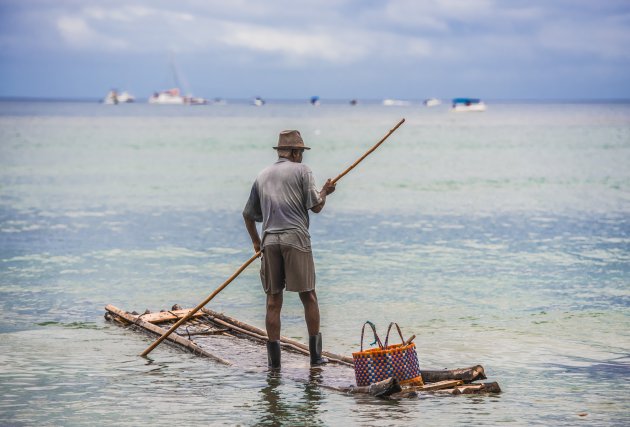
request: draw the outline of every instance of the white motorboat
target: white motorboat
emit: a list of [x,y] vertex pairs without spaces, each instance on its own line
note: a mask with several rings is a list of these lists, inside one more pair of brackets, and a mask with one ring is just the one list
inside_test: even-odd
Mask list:
[[118,104],[118,100],[116,91],[112,90],[108,92],[106,96],[103,100],[103,104],[110,105],[114,105]]
[[442,103],[440,99],[434,98],[428,98],[423,101],[423,104],[428,107],[432,107],[440,105]]
[[126,91],[119,93],[114,89],[109,91],[105,98],[103,99],[103,103],[107,105],[115,105],[121,103],[130,103],[135,101],[135,97]]
[[135,102],[135,97],[127,92],[128,91],[124,91],[118,95],[118,102],[121,103],[130,103]]
[[455,98],[452,102],[452,106],[451,111],[456,112],[484,112],[487,108],[484,102],[479,99],[469,98]]
[[208,104],[208,100],[204,98],[200,97],[196,97],[188,96],[190,97],[185,97],[185,100],[187,104],[192,105],[204,105]]
[[384,99],[382,103],[385,106],[406,106],[411,105],[409,101],[393,99]]
[[252,105],[259,107],[264,105],[265,103],[265,101],[260,97],[255,97],[252,101]]

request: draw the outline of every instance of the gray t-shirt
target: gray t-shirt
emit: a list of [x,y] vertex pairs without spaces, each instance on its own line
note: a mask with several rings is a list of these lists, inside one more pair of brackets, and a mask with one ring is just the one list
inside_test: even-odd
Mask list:
[[309,219],[308,210],[322,202],[311,170],[307,165],[293,162],[284,158],[279,158],[277,162],[260,172],[252,187],[249,198],[243,212],[244,216],[258,222],[262,222],[262,246],[272,242],[290,245],[302,250],[310,250]]

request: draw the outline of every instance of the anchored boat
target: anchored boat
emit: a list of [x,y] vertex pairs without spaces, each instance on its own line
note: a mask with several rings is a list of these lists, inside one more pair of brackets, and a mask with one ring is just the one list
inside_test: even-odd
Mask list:
[[[477,381],[486,379],[484,368],[480,364],[461,369],[445,370],[422,370],[423,386],[401,386],[394,377],[365,387],[356,387],[352,358],[325,351],[321,353],[330,360],[329,364],[311,369],[310,364],[308,345],[281,336],[282,356],[282,376],[304,382],[314,382],[322,387],[345,393],[363,393],[396,399],[413,397],[425,393],[451,395],[466,394],[497,393],[501,391],[497,382],[481,383]],[[268,370],[265,344],[267,340],[266,331],[207,308],[202,308],[179,326],[166,340],[170,343],[198,355],[209,358],[218,363],[235,366],[250,371],[264,372]],[[178,321],[188,315],[192,309],[183,309],[176,305],[172,309],[154,313],[148,312],[141,314],[122,310],[109,304],[106,308],[105,318],[113,323],[157,336],[161,336]]]
[[428,98],[423,101],[423,104],[428,107],[432,107],[437,106],[442,104],[441,100],[437,98]]
[[[178,69],[173,56],[171,55],[169,63],[170,62],[171,69],[175,85],[176,86],[170,89],[156,92],[148,99],[148,104],[167,105],[205,105],[209,103],[205,98],[192,96],[185,78],[183,80],[183,85],[180,76],[182,74]],[[180,87],[183,87],[189,94],[185,96],[181,92]]]
[[481,112],[486,111],[486,106],[484,102],[479,99],[467,98],[456,98],[452,100],[452,107],[451,111],[456,112]]
[[115,105],[121,103],[131,103],[135,101],[135,97],[126,91],[120,92],[119,94],[117,90],[113,89],[108,92],[108,93],[102,102],[107,105]]

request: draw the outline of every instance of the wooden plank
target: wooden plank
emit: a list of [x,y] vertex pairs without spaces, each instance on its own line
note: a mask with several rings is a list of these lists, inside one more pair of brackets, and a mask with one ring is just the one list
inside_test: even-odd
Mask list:
[[[162,328],[144,320],[142,317],[125,312],[112,305],[107,305],[105,308],[108,312],[125,320],[129,323],[137,326],[150,332],[162,336],[165,330]],[[204,356],[226,365],[232,365],[232,363],[211,353],[210,353],[198,346],[193,342],[185,338],[178,335],[169,335],[166,339],[190,350],[194,353]]]
[[423,392],[432,391],[451,388],[463,385],[463,380],[446,380],[438,382],[426,384],[422,386],[416,386],[403,389],[406,391],[418,391]]
[[[160,312],[139,315],[145,321],[154,324],[162,323],[167,321],[178,320],[186,316],[193,309],[183,309],[179,310],[175,310]],[[194,314],[193,313],[192,318],[196,317],[203,316],[203,312],[198,312]]]
[[475,394],[479,392],[483,388],[483,384],[467,384],[467,385],[459,387],[456,388],[456,394]]
[[224,333],[229,331],[229,328],[225,328],[221,329],[212,329],[193,332],[187,332],[186,335],[189,336],[193,336],[206,335],[204,336],[211,335],[223,335]]

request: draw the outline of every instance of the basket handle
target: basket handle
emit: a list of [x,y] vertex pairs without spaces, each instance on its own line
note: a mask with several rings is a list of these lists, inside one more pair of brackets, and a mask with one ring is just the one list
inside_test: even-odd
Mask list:
[[376,332],[375,326],[372,322],[368,321],[366,321],[363,326],[362,328],[361,337],[361,353],[363,350],[363,346],[364,334],[365,326],[369,324],[373,331],[375,341],[382,350],[383,346],[383,345],[381,341]]
[[395,325],[401,339],[401,343],[405,343],[401,330],[398,324],[394,322],[391,322],[388,327],[385,342],[385,347],[389,346],[388,345],[389,336],[392,326]]

